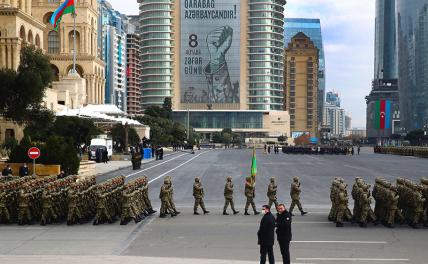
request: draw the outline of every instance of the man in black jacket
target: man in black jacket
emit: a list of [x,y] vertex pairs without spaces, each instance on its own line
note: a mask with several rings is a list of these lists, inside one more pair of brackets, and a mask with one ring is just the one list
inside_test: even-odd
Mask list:
[[292,239],[291,225],[292,219],[291,215],[285,208],[284,204],[280,204],[278,207],[278,212],[276,220],[276,224],[277,228],[276,232],[277,234],[277,238],[280,248],[283,260],[283,264],[290,264],[290,254],[289,250],[290,242]]
[[275,262],[273,251],[274,239],[275,221],[275,217],[271,214],[269,205],[263,205],[262,210],[264,215],[260,223],[260,227],[257,234],[258,236],[258,243],[260,246],[260,264],[266,264],[266,254],[268,254],[269,264],[274,264]]

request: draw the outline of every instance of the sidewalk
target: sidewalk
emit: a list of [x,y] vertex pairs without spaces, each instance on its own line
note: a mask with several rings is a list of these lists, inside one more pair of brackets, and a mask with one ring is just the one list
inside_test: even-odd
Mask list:
[[[103,174],[114,171],[126,168],[132,168],[132,164],[130,160],[126,160],[128,161],[109,161],[107,164],[103,163],[96,163],[95,168],[95,175]],[[155,160],[155,158],[150,158],[152,159],[144,159],[142,160],[142,164],[144,164]],[[164,157],[166,157],[177,152],[173,152],[169,150],[166,150],[165,153]]]
[[55,264],[59,263],[64,264],[79,264],[83,263],[100,264],[125,264],[129,263],[136,264],[164,264],[168,263],[179,264],[194,264],[198,263],[209,264],[255,264],[259,262],[255,262],[226,260],[202,259],[194,259],[172,258],[141,257],[127,256],[80,256],[48,255],[40,256],[36,255],[22,256],[10,256],[2,255],[0,258],[0,263],[17,264],[25,263],[26,264]]

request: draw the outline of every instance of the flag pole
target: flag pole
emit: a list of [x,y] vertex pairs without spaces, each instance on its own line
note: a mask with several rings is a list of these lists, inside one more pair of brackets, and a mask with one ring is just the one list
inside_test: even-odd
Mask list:
[[74,41],[73,42],[73,73],[76,73],[76,14],[74,11],[72,15],[73,17],[74,22],[73,29],[74,29],[73,32],[74,35],[73,38]]

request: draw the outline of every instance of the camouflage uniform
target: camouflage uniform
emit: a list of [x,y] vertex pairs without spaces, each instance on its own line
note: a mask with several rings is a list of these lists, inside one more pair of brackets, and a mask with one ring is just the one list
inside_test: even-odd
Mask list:
[[255,192],[255,183],[253,183],[251,177],[247,177],[245,187],[245,195],[247,199],[245,207],[245,215],[249,215],[248,210],[249,206],[251,205],[253,209],[255,215],[259,214],[259,212],[257,212],[256,207],[254,202]]
[[160,217],[162,218],[166,217],[166,214],[170,213],[172,217],[176,215],[173,210],[170,203],[170,193],[172,189],[169,179],[165,178],[164,181],[164,183],[161,188],[160,191],[159,197],[161,200]]
[[204,196],[204,190],[201,182],[199,177],[195,178],[195,182],[193,186],[193,195],[195,200],[194,207],[194,213],[195,215],[199,215],[199,212],[198,214],[197,210],[199,206],[202,208],[204,214],[206,214],[210,212],[206,210],[205,205],[203,200]]
[[226,212],[229,205],[230,203],[230,205],[234,215],[235,214],[239,213],[239,211],[236,211],[234,207],[233,194],[234,190],[234,186],[232,182],[232,177],[227,177],[227,180],[224,188],[224,192],[225,202],[223,210],[223,215],[228,215],[228,213]]
[[292,201],[289,212],[293,215],[292,213],[294,209],[295,205],[296,207],[296,204],[301,213],[301,215],[304,215],[308,213],[304,211],[303,210],[303,209],[300,202],[300,192],[301,194],[300,183],[298,177],[294,177],[291,186],[290,194]]
[[267,196],[269,200],[268,204],[270,208],[273,205],[271,204],[275,204],[275,208],[278,208],[277,195],[277,185],[274,177],[273,176],[270,180],[270,184],[269,184],[267,192]]

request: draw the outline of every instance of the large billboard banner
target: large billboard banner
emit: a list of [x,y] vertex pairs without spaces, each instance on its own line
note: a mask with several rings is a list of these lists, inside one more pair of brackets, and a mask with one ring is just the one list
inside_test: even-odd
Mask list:
[[240,0],[181,0],[181,59],[180,64],[181,74],[181,103],[205,103],[209,104],[224,103],[239,103],[240,77]]

